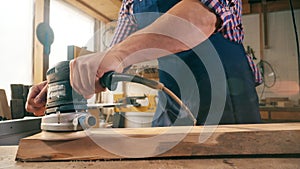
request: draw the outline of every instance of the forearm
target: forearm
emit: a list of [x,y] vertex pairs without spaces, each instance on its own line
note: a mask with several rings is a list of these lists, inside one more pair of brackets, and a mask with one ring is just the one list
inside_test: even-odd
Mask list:
[[114,46],[108,53],[108,55],[115,55],[122,64],[124,68],[132,64],[145,61],[156,59],[171,53],[176,53],[190,49],[207,39],[215,30],[216,20],[216,16],[200,3],[199,0],[183,0],[173,7],[169,11],[147,27],[133,34],[122,42]]

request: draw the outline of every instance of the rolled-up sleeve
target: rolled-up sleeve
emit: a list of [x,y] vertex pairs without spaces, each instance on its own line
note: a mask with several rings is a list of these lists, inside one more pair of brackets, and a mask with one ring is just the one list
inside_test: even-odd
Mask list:
[[222,28],[230,21],[232,13],[231,12],[228,8],[227,11],[225,5],[221,3],[217,0],[201,0],[202,3],[209,8],[221,19],[222,23]]
[[129,0],[123,0],[121,8],[119,14],[117,27],[116,29],[111,43],[110,46],[112,46],[119,43],[125,39],[131,34],[137,30],[137,24],[135,20],[133,15],[132,8],[133,2]]

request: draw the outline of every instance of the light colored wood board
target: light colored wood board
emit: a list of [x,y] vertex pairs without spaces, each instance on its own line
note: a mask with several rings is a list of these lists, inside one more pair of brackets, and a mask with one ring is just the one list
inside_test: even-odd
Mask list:
[[[103,160],[120,159],[137,158],[160,157],[170,157],[212,156],[229,155],[253,155],[296,154],[300,154],[300,123],[290,123],[286,124],[270,124],[248,125],[236,125],[220,126],[213,132],[208,129],[202,131],[203,127],[172,127],[150,128],[122,129],[93,129],[89,130],[89,136],[71,140],[55,140],[45,141],[41,139],[39,135],[35,135],[21,140],[17,154],[16,159],[20,161],[49,161],[72,160]],[[199,134],[212,134],[209,138],[203,142],[199,142]]]
[[0,89],[0,116],[5,117],[7,119],[12,119],[10,108],[8,104],[6,93],[4,89]]
[[206,169],[210,168],[219,169],[230,169],[237,168],[248,169],[259,168],[263,169],[268,168],[277,169],[294,169],[299,168],[300,164],[299,158],[238,158],[212,158],[214,157],[203,159],[199,158],[189,159],[163,159],[149,160],[151,159],[143,160],[128,160],[102,161],[77,161],[43,162],[16,162],[14,158],[18,148],[17,146],[0,146],[0,165],[2,168],[21,169],[41,169],[39,168],[48,169],[80,169],[84,168],[95,169],[105,169],[128,168],[153,169],[161,168],[166,169],[188,168],[191,169]]

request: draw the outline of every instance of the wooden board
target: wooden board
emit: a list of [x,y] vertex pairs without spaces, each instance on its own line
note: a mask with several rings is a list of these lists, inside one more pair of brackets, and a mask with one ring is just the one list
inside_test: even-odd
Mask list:
[[60,168],[67,169],[82,169],[86,168],[91,169],[116,169],[123,168],[156,169],[160,168],[163,169],[211,169],[209,168],[217,169],[251,169],[255,168],[260,169],[295,169],[299,168],[300,164],[299,158],[293,157],[280,157],[282,158],[275,157],[261,158],[263,157],[249,158],[207,158],[165,159],[141,159],[130,160],[98,161],[79,161],[39,162],[16,162],[14,158],[17,151],[18,146],[0,146],[0,164],[1,168],[22,169],[56,169]]
[[8,104],[7,98],[5,90],[1,89],[0,90],[0,116],[5,117],[7,119],[12,119],[10,108]]
[[[116,129],[93,129],[88,132],[60,133],[54,133],[44,132],[21,140],[17,151],[16,160],[23,161],[49,161],[72,160],[102,160],[121,159],[136,158],[169,157],[214,156],[218,156],[269,155],[278,155],[289,154],[300,155],[300,123],[284,123],[280,124],[267,124],[245,125],[227,125],[219,126],[214,131],[211,125],[209,129],[200,126],[194,127],[176,127]],[[210,136],[205,140],[205,136]]]

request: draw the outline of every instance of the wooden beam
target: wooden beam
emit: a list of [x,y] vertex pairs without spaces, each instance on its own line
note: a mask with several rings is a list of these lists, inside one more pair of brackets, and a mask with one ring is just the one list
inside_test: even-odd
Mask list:
[[39,42],[36,34],[35,31],[39,23],[43,22],[44,20],[44,0],[36,0],[35,2],[34,29],[34,37],[33,44],[34,42],[33,60],[33,76],[34,84],[36,84],[42,81],[43,81],[43,45]]
[[45,22],[49,24],[49,10],[50,0],[36,0],[35,2],[34,29],[34,38],[33,42],[34,46],[33,55],[33,76],[34,84],[36,84],[46,80],[46,72],[48,68],[49,62],[49,57],[44,54],[44,48],[42,44],[39,41],[37,37],[36,32],[37,27],[40,23]]
[[96,9],[92,6],[85,2],[81,0],[63,0],[66,2],[70,4],[84,12],[93,17],[99,20],[104,22],[105,23],[111,22],[114,19],[109,18],[105,15]]
[[[87,132],[60,133],[50,132],[43,132],[38,134],[21,140],[17,151],[16,160],[23,161],[43,161],[88,160],[103,160],[137,158],[168,157],[196,157],[203,156],[207,157],[220,156],[235,156],[252,155],[255,157],[259,155],[300,155],[300,123],[284,123],[280,124],[263,124],[241,125],[220,125],[214,130],[211,128],[201,126],[191,127],[167,127],[147,128],[99,129],[92,129]],[[208,135],[208,139],[200,142],[199,138],[203,138]]]
[[122,3],[122,0],[111,0],[111,1],[115,6],[120,7],[121,7]]

